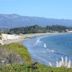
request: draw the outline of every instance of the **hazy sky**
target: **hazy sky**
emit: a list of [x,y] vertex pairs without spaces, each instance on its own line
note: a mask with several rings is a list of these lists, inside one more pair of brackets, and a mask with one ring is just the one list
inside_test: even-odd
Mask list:
[[13,14],[11,13],[19,14],[25,16],[34,16],[43,17],[52,18],[67,19],[72,19],[72,0],[0,0],[0,14]]

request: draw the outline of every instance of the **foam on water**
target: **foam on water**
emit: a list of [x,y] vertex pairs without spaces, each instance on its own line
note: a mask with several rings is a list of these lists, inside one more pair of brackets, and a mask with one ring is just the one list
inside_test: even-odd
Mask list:
[[54,50],[48,49],[46,43],[44,43],[44,48],[46,48],[48,52],[50,52],[54,53],[56,51]]
[[45,42],[44,44],[44,48],[47,48],[47,46]]
[[41,43],[40,38],[37,38],[36,42],[33,44],[36,45],[40,43]]

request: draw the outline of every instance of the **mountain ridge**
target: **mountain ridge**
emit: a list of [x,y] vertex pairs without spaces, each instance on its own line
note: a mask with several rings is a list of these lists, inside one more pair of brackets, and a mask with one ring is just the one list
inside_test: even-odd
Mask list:
[[72,26],[72,20],[70,19],[56,19],[52,18],[38,17],[24,16],[16,14],[0,14],[0,28],[8,28],[21,27],[29,26],[34,25],[46,26],[49,25],[61,25],[68,26]]

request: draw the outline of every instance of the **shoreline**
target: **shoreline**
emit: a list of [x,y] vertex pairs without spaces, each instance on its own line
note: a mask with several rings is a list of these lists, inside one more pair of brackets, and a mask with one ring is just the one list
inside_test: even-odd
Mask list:
[[68,34],[72,34],[72,33],[68,32],[64,33],[40,33],[28,34],[23,35],[24,41],[26,39],[30,39],[34,37],[47,36],[52,36],[59,35]]
[[45,36],[49,35],[50,36],[60,35],[67,34],[72,34],[69,32],[65,32],[67,33],[36,33],[30,34],[26,34],[20,35],[22,36],[18,39],[15,39],[11,40],[13,39],[4,40],[0,40],[0,44],[5,45],[5,44],[16,43],[21,43],[23,40],[30,39],[33,37]]

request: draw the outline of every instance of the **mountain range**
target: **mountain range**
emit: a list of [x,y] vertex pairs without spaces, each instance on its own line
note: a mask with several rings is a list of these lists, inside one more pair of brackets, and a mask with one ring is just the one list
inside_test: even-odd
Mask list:
[[46,26],[49,25],[59,25],[68,26],[72,26],[72,20],[66,19],[55,19],[49,18],[37,17],[23,16],[16,14],[0,14],[0,28],[9,28],[22,27],[34,25]]

